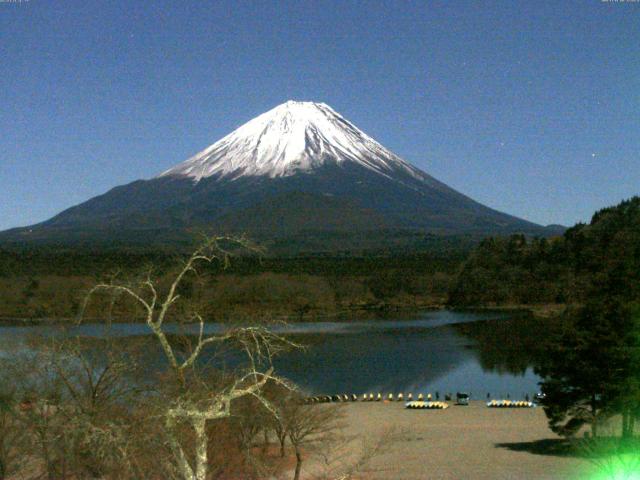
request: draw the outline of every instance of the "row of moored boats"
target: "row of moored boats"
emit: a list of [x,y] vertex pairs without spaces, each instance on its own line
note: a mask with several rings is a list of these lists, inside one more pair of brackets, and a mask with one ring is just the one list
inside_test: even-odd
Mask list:
[[[437,400],[433,402],[431,394],[419,394],[415,400],[410,392],[406,397],[401,393],[396,395],[390,394],[383,396],[380,392],[376,395],[372,394],[363,394],[360,398],[357,394],[324,395],[309,397],[305,398],[304,403],[308,404],[323,403],[355,402],[359,401],[366,402],[376,402],[405,401],[405,407],[411,409],[445,409],[449,407],[448,403]],[[526,400],[520,401],[515,401],[508,399],[497,399],[486,402],[486,406],[490,408],[533,408],[537,403]],[[467,405],[469,397],[468,395],[458,393],[456,405]],[[451,399],[451,395],[447,395],[447,400]]]
[[[303,402],[308,404],[317,403],[346,402],[355,402],[360,401],[364,402],[387,401],[405,401],[410,402],[415,400],[412,393],[407,394],[406,396],[402,393],[395,395],[390,393],[384,397],[381,392],[376,395],[372,394],[364,394],[360,396],[353,394],[320,395],[320,396],[307,397]],[[424,401],[431,402],[432,398],[431,394],[425,395],[421,393],[416,398],[417,401]]]
[[486,403],[487,407],[494,408],[532,408],[536,406],[535,402],[527,401],[523,401],[501,400],[492,400]]

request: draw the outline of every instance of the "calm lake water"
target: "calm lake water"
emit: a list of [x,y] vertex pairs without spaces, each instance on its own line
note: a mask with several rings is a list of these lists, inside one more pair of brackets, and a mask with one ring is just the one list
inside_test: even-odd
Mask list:
[[[489,391],[492,396],[519,398],[526,393],[531,395],[538,391],[538,378],[533,372],[528,350],[530,343],[537,343],[543,331],[532,319],[505,313],[472,313],[445,311],[423,312],[407,318],[344,322],[325,322],[287,325],[277,330],[308,347],[303,351],[291,351],[276,359],[275,365],[278,372],[313,393],[376,393],[401,392],[426,393],[467,391],[477,398],[484,398]],[[64,330],[51,326],[11,327],[0,327],[0,355],[9,356],[16,349],[25,348],[26,340],[30,335],[69,335],[102,338],[107,334],[103,325],[87,324]],[[113,324],[107,335],[133,339],[148,334],[144,324]],[[206,326],[210,333],[222,330],[220,325],[212,324]]]

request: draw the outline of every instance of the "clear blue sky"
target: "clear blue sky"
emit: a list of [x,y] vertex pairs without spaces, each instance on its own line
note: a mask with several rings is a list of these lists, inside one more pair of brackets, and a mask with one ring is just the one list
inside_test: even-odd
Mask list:
[[593,211],[640,192],[640,3],[593,0],[388,2],[323,1],[261,2],[182,0],[167,1],[29,0],[0,0],[0,229],[35,223],[120,184],[153,176],[202,149],[254,116],[288,99],[324,101],[396,153],[452,187],[491,207],[543,224],[554,223],[571,224],[589,219]]

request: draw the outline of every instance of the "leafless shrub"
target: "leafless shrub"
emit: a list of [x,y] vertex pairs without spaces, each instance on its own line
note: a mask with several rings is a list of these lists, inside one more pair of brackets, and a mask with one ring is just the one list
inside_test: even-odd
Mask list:
[[402,436],[402,432],[390,428],[371,440],[358,437],[338,436],[331,442],[324,443],[320,455],[322,461],[318,472],[311,477],[315,480],[347,480],[363,478],[369,478],[373,472],[379,470],[372,467],[373,461],[393,448]]
[[[22,462],[22,455],[19,447],[23,439],[22,430],[13,415],[13,410],[19,407],[15,392],[15,386],[2,375],[0,377],[0,480],[4,480],[20,469]],[[0,362],[0,368],[5,367]],[[1,371],[5,372],[8,370],[4,369]]]

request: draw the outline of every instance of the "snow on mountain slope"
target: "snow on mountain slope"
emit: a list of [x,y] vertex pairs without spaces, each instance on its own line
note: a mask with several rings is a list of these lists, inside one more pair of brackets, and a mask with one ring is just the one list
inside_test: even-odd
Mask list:
[[180,164],[162,173],[159,177],[171,176],[192,178],[196,182],[211,176],[233,180],[243,176],[266,176],[272,178],[290,176],[298,172],[307,172],[328,162],[339,164],[353,162],[384,176],[391,177],[394,171],[401,170],[417,179],[425,180],[426,175],[385,148],[324,103],[288,101],[251,120],[217,142]]

